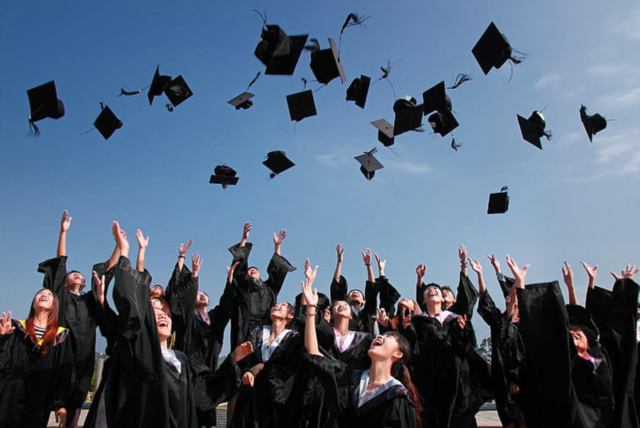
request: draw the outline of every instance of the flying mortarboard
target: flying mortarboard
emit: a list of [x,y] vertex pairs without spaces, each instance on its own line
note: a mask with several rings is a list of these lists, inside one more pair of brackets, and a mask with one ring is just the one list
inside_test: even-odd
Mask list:
[[367,180],[371,180],[375,175],[375,171],[384,168],[383,165],[372,155],[378,150],[375,148],[370,151],[363,154],[355,157],[355,158],[361,165],[360,170]]
[[209,184],[221,184],[224,190],[229,185],[236,185],[240,177],[236,177],[236,171],[230,167],[226,165],[217,165],[214,169],[214,175],[211,174]]
[[103,137],[107,140],[112,136],[115,131],[123,126],[123,122],[116,116],[108,106],[104,106],[101,112],[94,122],[95,128],[100,132]]
[[486,76],[492,68],[499,69],[508,59],[516,64],[522,62],[522,58],[517,57],[513,55],[513,50],[505,35],[501,33],[492,21],[481,37],[473,48],[472,53]]
[[263,164],[272,171],[269,178],[273,178],[277,175],[289,169],[295,165],[291,160],[287,158],[285,151],[272,151],[267,154],[267,158],[264,162],[263,160]]
[[526,119],[519,115],[517,117],[523,139],[541,150],[542,148],[540,138],[544,136],[548,139],[551,137],[551,132],[545,130],[546,124],[544,117],[540,111],[534,111],[528,119]]
[[605,129],[607,125],[606,119],[600,114],[590,115],[587,114],[587,107],[581,104],[580,113],[581,120],[591,142],[592,142],[592,136]]
[[27,91],[30,107],[30,114],[29,119],[30,127],[32,127],[36,136],[39,135],[39,131],[34,122],[47,118],[59,119],[64,116],[65,110],[63,102],[57,98],[57,93],[54,80],[28,90]]
[[165,88],[164,92],[173,106],[176,107],[189,98],[193,95],[193,93],[182,76],[180,75],[169,82]]
[[291,94],[286,97],[291,120],[298,122],[305,118],[317,115],[313,94],[311,90],[307,90],[299,93]]
[[370,84],[371,80],[368,76],[361,75],[359,78],[354,79],[348,88],[346,92],[346,101],[355,101],[355,104],[364,110]]
[[443,110],[445,111],[433,113],[428,119],[428,121],[432,128],[434,132],[439,134],[443,137],[459,126],[458,122],[453,114],[450,110]]
[[317,81],[322,84],[327,84],[336,77],[340,77],[341,83],[345,83],[347,79],[340,59],[338,49],[333,38],[329,38],[330,49],[316,50],[311,53],[311,58],[310,67],[312,70]]
[[444,81],[441,82],[424,92],[423,93],[423,108],[424,116],[434,111],[439,111],[439,112],[452,109],[452,104],[448,95],[446,95]]
[[266,66],[265,74],[272,75],[293,75],[298,61],[306,43],[308,35],[288,36],[278,25],[267,25],[262,31],[260,40],[254,52],[255,56]]
[[393,108],[395,115],[393,131],[395,136],[396,136],[411,130],[416,130],[422,126],[423,109],[421,105],[416,105],[417,101],[412,96],[405,96],[395,101]]
[[489,195],[489,198],[487,214],[500,214],[504,213],[508,210],[509,204],[509,197],[507,193],[507,186],[503,186],[499,193],[493,193]]
[[378,141],[382,143],[386,148],[394,144],[394,128],[389,122],[384,119],[380,119],[370,123],[378,129]]
[[159,65],[158,65],[148,91],[148,98],[150,105],[152,105],[154,97],[162,95],[165,89],[172,79],[170,76],[160,75],[159,69]]
[[249,92],[245,92],[231,100],[227,102],[229,104],[235,107],[237,110],[242,109],[246,109],[250,108],[253,104],[251,100],[255,95]]

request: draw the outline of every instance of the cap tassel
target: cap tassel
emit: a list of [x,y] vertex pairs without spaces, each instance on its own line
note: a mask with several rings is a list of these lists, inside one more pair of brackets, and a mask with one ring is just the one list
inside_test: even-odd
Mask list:
[[340,34],[338,46],[338,57],[340,57],[341,41],[344,30],[349,27],[358,26],[362,25],[365,21],[369,19],[368,15],[359,16],[358,14],[354,13],[350,13],[347,17],[341,29]]
[[260,12],[254,9],[253,12],[257,13],[259,15],[263,22],[263,27],[266,27],[267,23],[267,17],[265,12]]
[[261,74],[260,70],[257,74],[249,84],[247,87],[247,90],[256,82],[261,75]]
[[173,112],[174,111],[174,107],[169,103],[165,105],[167,106],[166,107],[169,112]]
[[458,150],[462,145],[463,144],[457,143],[456,144],[455,136],[452,135],[451,146],[451,148],[457,152]]
[[310,40],[311,44],[307,45],[306,44],[304,48],[306,51],[315,52],[321,50],[320,45],[318,40],[314,38],[311,38]]
[[460,86],[464,83],[468,81],[472,80],[471,76],[467,74],[463,73],[459,73],[456,77],[453,85],[447,88],[448,89],[455,89]]
[[32,120],[30,116],[29,119],[29,130],[28,135],[38,137],[40,134],[39,128],[37,126]]
[[395,99],[397,99],[394,86],[388,78],[389,75],[392,68],[392,65],[390,61],[387,61],[386,67],[381,65],[380,69],[383,73],[382,76],[372,83],[371,86],[375,85],[378,82],[384,79],[388,82],[392,90],[394,100]]
[[148,86],[142,89],[135,91],[127,91],[123,88],[121,88],[121,93],[117,96],[129,96],[136,95],[141,93],[145,90],[151,86],[149,84]]

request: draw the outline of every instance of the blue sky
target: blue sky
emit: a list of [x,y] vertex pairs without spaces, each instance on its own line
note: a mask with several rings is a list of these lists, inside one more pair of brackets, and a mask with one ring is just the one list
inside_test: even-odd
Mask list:
[[[283,253],[299,270],[289,275],[280,299],[291,301],[299,291],[305,257],[320,266],[317,288],[326,292],[335,264],[335,247],[339,242],[346,248],[343,272],[353,287],[361,287],[366,276],[360,252],[368,247],[387,260],[387,275],[404,296],[413,297],[416,265],[427,263],[427,281],[456,285],[458,268],[457,246],[465,243],[470,256],[482,260],[491,294],[500,293],[484,254],[496,253],[502,262],[508,253],[520,264],[530,264],[529,283],[560,279],[564,260],[574,265],[579,298],[583,300],[587,278],[578,261],[600,266],[597,284],[610,286],[610,271],[640,263],[640,121],[640,5],[636,2],[526,2],[180,1],[0,1],[0,308],[22,318],[42,281],[36,264],[55,255],[61,213],[66,209],[74,219],[68,238],[69,267],[88,275],[92,264],[106,259],[112,250],[111,221],[118,220],[135,248],[134,232],[139,227],[150,239],[146,264],[156,283],[166,283],[175,262],[179,243],[194,239],[192,250],[204,258],[200,286],[217,301],[231,256],[226,250],[240,239],[244,222],[251,221],[252,263],[265,269],[273,249],[272,233],[287,229]],[[263,24],[253,9],[266,13],[269,24],[280,25],[289,35],[308,34],[327,49],[329,37],[337,39],[346,16],[353,11],[371,16],[364,26],[345,30],[340,53],[348,81],[342,86],[338,79],[314,93],[318,115],[296,123],[289,120],[285,96],[303,90],[302,78],[313,80],[308,53],[303,53],[294,76],[261,76],[252,87],[254,107],[238,111],[225,102],[240,94],[263,66],[253,54]],[[344,99],[349,82],[363,73],[376,80],[387,61],[392,63],[390,79],[397,97],[411,95],[420,100],[422,92],[444,79],[449,86],[457,73],[469,73],[474,79],[449,93],[460,127],[452,133],[463,146],[456,152],[450,148],[450,137],[412,132],[398,136],[391,151],[379,144],[370,122],[383,118],[393,122],[393,93],[386,81],[372,85],[364,111]],[[508,64],[484,76],[470,50],[492,20],[527,59],[512,70]],[[148,86],[158,63],[163,74],[184,77],[195,95],[170,113],[164,107],[164,96],[149,106],[145,95],[117,97],[121,87],[132,90]],[[40,138],[27,137],[29,108],[26,90],[54,79],[67,111],[63,119],[39,121]],[[542,152],[521,139],[516,117],[542,109],[554,140],[544,141]],[[102,101],[125,123],[107,142],[95,131],[85,134],[99,113]],[[578,116],[581,103],[610,120],[606,129],[589,141]],[[262,160],[272,150],[284,150],[297,166],[270,181]],[[239,184],[224,190],[207,182],[215,166],[223,161],[238,171]],[[353,157],[376,147],[383,169],[367,182]],[[508,185],[511,206],[505,215],[486,215],[488,194]],[[478,338],[489,335],[477,316]]]

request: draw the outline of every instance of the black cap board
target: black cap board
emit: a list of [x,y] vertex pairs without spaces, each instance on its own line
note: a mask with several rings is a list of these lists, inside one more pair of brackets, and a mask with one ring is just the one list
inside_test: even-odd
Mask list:
[[272,75],[292,75],[294,72],[299,59],[307,40],[308,35],[288,36],[278,25],[267,25],[262,31],[261,38],[254,52],[255,56],[266,66],[265,74]]
[[443,137],[445,136],[459,126],[458,122],[453,114],[450,110],[444,110],[441,112],[437,112],[428,117],[428,121],[432,128],[434,132],[439,134]]
[[317,114],[312,90],[308,90],[299,93],[291,94],[286,97],[291,120],[296,122],[308,117],[316,116]]
[[271,178],[291,168],[295,165],[291,160],[287,158],[285,151],[273,151],[268,153],[267,158],[263,163],[263,164],[272,171]]
[[361,165],[360,170],[367,180],[371,180],[375,175],[375,171],[384,168],[383,165],[372,155],[378,150],[374,149],[361,155],[354,157]]
[[123,126],[123,122],[116,116],[108,106],[105,106],[99,115],[94,122],[94,126],[101,134],[107,141],[116,130],[121,128]]
[[65,110],[63,102],[57,98],[57,93],[55,83],[54,80],[28,90],[27,91],[30,107],[30,113],[29,122],[35,122],[45,118],[49,118],[58,119],[64,116]]
[[230,167],[226,165],[217,165],[214,169],[214,175],[211,174],[209,184],[221,184],[224,189],[229,185],[236,185],[240,177],[236,177],[236,171]]
[[364,110],[367,97],[371,79],[368,76],[362,75],[358,78],[354,79],[348,88],[346,92],[346,101],[355,101],[355,104]]
[[591,142],[592,142],[592,136],[605,129],[607,125],[606,119],[600,114],[590,115],[587,114],[587,107],[581,104],[580,113],[581,120]]
[[236,110],[242,109],[246,109],[250,108],[253,104],[251,100],[255,95],[249,92],[244,92],[226,103],[235,106]]
[[400,135],[408,131],[417,129],[422,125],[423,109],[422,105],[416,105],[416,99],[410,96],[405,96],[395,101],[393,108],[395,115],[393,130],[395,136]]
[[180,75],[169,82],[164,91],[169,100],[174,107],[176,107],[189,98],[193,95],[193,93],[182,76]]
[[546,123],[541,112],[535,110],[530,117],[526,119],[519,115],[517,115],[518,122],[522,135],[523,139],[542,151],[542,147],[540,138],[545,136],[545,127]]
[[486,76],[493,67],[499,69],[507,60],[511,59],[512,49],[505,35],[501,33],[492,21],[476,44],[472,49],[472,53]]
[[378,129],[378,141],[382,143],[386,148],[394,144],[394,128],[389,122],[384,119],[380,119],[375,121],[371,122],[372,125]]
[[159,69],[159,65],[158,65],[154,74],[152,81],[148,91],[148,98],[150,105],[152,105],[154,97],[162,95],[165,89],[172,79],[170,76],[160,75]]
[[489,195],[489,198],[487,214],[501,214],[507,212],[509,205],[509,197],[506,190],[507,190],[506,186],[498,193],[493,193]]
[[311,58],[310,67],[312,70],[317,81],[322,84],[327,84],[336,77],[340,77],[341,83],[345,83],[347,79],[340,59],[338,50],[334,40],[335,39],[329,38],[330,49],[318,50],[311,53]]
[[441,112],[447,110],[451,110],[452,106],[451,100],[446,94],[444,80],[423,93],[423,114],[426,115],[434,111]]

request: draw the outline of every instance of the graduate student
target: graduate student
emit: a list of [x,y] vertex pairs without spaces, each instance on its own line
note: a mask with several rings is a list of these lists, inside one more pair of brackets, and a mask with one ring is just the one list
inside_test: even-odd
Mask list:
[[[149,285],[152,279],[147,271],[141,272],[133,269],[128,258],[129,244],[118,223],[114,222],[112,228],[120,257],[115,267],[115,282],[113,298],[118,314],[118,328],[112,353],[110,369],[104,375],[101,395],[95,398],[85,423],[86,427],[129,427],[194,428],[198,426],[196,410],[209,411],[232,394],[237,385],[239,373],[233,361],[243,358],[252,351],[251,344],[244,344],[236,349],[215,374],[200,363],[169,347],[172,322],[168,304],[161,297],[149,299]],[[103,279],[94,274],[96,282],[102,283]]]
[[70,381],[73,376],[71,345],[69,338],[69,330],[58,325],[59,300],[50,289],[42,289],[34,296],[27,320],[11,320],[11,312],[0,317],[0,427],[23,428],[47,427],[50,412],[55,411],[56,420],[61,428],[65,426],[67,414],[66,410],[70,388]]
[[72,383],[67,405],[67,414],[66,427],[76,428],[82,405],[85,401],[89,390],[94,369],[97,320],[96,319],[97,303],[95,294],[91,291],[84,292],[86,284],[84,276],[78,271],[67,272],[67,263],[66,245],[67,235],[72,219],[65,210],[62,217],[56,257],[39,264],[38,271],[44,274],[43,287],[51,290],[59,299],[59,324],[70,329],[70,340],[73,356],[75,376]]
[[333,378],[333,385],[346,382],[349,391],[346,401],[340,401],[340,396],[335,390],[330,392],[331,382],[324,381],[327,396],[339,401],[334,404],[344,415],[344,426],[364,426],[372,428],[403,427],[421,427],[421,421],[416,408],[420,406],[418,397],[405,364],[410,359],[410,350],[408,342],[399,333],[389,332],[374,339],[368,352],[372,363],[367,370],[355,370],[344,367],[344,363],[336,361],[322,354],[319,349],[313,320],[315,316],[317,300],[317,292],[312,287],[317,270],[307,267],[305,274],[306,280],[303,284],[304,304],[306,305],[305,344],[308,354],[308,363],[318,372],[323,372],[325,377]]

